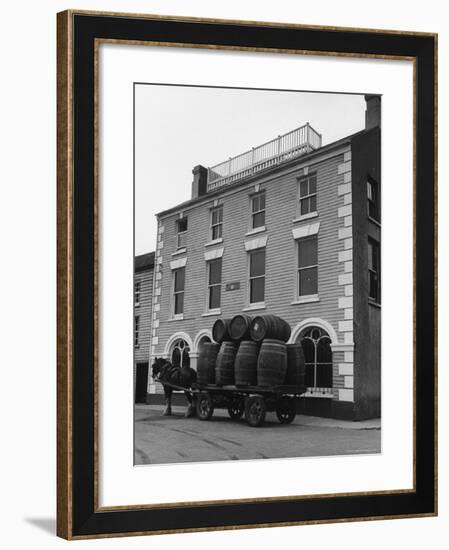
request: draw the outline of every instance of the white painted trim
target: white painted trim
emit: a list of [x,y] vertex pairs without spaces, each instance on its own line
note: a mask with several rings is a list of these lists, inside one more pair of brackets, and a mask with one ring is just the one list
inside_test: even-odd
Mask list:
[[186,257],[175,260],[172,260],[170,263],[170,269],[173,270],[181,268],[186,266],[187,261],[187,257]]
[[209,338],[211,342],[213,341],[211,329],[201,329],[197,334],[194,339],[193,343],[193,347],[191,347],[191,352],[190,357],[192,357],[192,353],[196,354],[200,353],[198,347],[200,342],[202,338],[207,337]]
[[337,334],[333,326],[328,322],[320,318],[307,318],[296,325],[292,330],[290,338],[288,343],[294,343],[299,336],[301,332],[305,329],[310,326],[316,326],[323,329],[328,333],[331,340],[331,347],[333,347],[333,343],[338,343],[338,339]]
[[258,302],[260,303],[255,303],[248,306],[242,309],[244,310],[241,311],[250,311],[266,309],[266,307],[265,302]]
[[316,222],[316,223],[305,225],[300,226],[292,229],[292,233],[295,240],[313,235],[318,234],[320,225],[320,222]]
[[222,248],[213,249],[205,252],[204,254],[204,258],[206,262],[209,261],[216,259],[222,258],[224,251],[224,247],[220,247]]
[[297,223],[313,218],[318,217],[318,212],[316,211],[314,212],[310,212],[310,213],[299,216],[295,219],[294,219],[292,223]]
[[338,373],[340,376],[344,376],[348,375],[349,376],[353,376],[354,372],[354,368],[352,363],[339,363],[338,366]]
[[266,226],[265,225],[253,229],[249,231],[244,235],[247,236],[251,236],[255,234],[256,234],[267,231],[266,230]]
[[[345,343],[337,343],[335,344],[331,343],[331,345],[332,351],[337,352],[352,353],[353,355],[354,347],[354,343],[352,342],[349,342]],[[353,356],[352,354],[352,359],[348,360],[347,360],[345,355],[345,362],[352,363],[353,363]]]
[[206,312],[202,314],[202,317],[206,317],[213,316],[221,315],[221,309],[215,309]]
[[319,296],[318,294],[314,294],[312,295],[308,295],[300,296],[292,302],[291,301],[291,305],[297,305],[307,303],[318,302],[320,301]]
[[339,174],[350,173],[351,171],[351,163],[349,160],[338,165],[337,169],[337,173]]
[[193,345],[192,341],[190,337],[187,333],[183,332],[177,332],[170,336],[165,345],[164,352],[164,354],[168,357],[170,356],[171,348],[177,339],[184,339],[187,343],[189,346],[191,351],[193,349]]
[[223,242],[223,238],[220,238],[213,240],[205,244],[204,246],[207,247],[219,244]]
[[269,236],[265,235],[254,239],[245,241],[244,245],[247,252],[253,250],[266,247],[268,237]]
[[354,391],[351,389],[339,389],[338,392],[338,400],[341,401],[354,402]]

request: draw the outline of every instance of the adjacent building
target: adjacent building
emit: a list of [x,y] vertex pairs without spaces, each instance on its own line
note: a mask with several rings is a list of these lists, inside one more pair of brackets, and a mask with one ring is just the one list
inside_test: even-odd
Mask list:
[[140,255],[135,257],[134,266],[134,332],[133,336],[134,342],[134,374],[135,402],[146,402],[149,379],[149,363],[151,328],[152,300],[153,290],[154,268],[154,262],[155,252]]
[[[380,416],[381,287],[380,282],[381,234],[380,179],[380,97],[367,95],[366,127],[360,132],[323,146],[320,135],[308,124],[211,168],[200,166],[193,168],[192,199],[158,214],[150,358],[162,355],[176,364],[189,364],[194,368],[203,343],[211,339],[211,328],[217,317],[229,318],[238,313],[279,315],[292,326],[291,342],[301,341],[305,353],[307,393],[302,405],[305,413],[344,418],[361,419]],[[150,382],[147,390],[154,392],[156,387]]]

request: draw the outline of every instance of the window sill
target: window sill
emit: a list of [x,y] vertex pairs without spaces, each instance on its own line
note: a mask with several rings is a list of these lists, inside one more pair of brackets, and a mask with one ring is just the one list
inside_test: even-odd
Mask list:
[[368,304],[374,307],[381,309],[381,304],[369,298],[368,300]]
[[220,238],[213,240],[205,244],[204,246],[207,247],[222,243],[223,242],[223,238]]
[[172,256],[180,255],[181,254],[186,253],[187,250],[186,247],[182,247],[184,248],[181,248],[177,250],[173,253],[172,252]]
[[266,307],[265,302],[262,302],[258,303],[252,304],[242,309],[244,310],[241,311],[252,311],[266,309]]
[[176,321],[184,320],[184,315],[182,314],[178,314],[180,315],[175,315],[168,319],[169,322]]
[[376,225],[380,228],[381,228],[381,223],[379,221],[372,217],[368,215],[368,220],[375,224]]
[[251,230],[244,235],[246,236],[252,236],[252,235],[260,233],[266,231],[266,225],[259,227]]
[[305,303],[320,302],[318,293],[313,295],[308,295],[299,297],[294,300],[291,304],[292,305],[303,304]]
[[313,213],[306,214],[298,217],[294,219],[292,223],[297,223],[310,219],[317,217],[318,217],[318,212],[311,212]]
[[202,317],[207,317],[212,316],[221,315],[221,309],[213,309],[215,310],[210,310],[202,314]]

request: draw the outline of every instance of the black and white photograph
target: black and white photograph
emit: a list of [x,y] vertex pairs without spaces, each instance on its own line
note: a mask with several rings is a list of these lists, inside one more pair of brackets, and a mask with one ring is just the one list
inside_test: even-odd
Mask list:
[[130,320],[134,336],[134,463],[140,465],[373,454],[381,453],[381,95],[364,90],[355,95],[322,91],[229,88],[140,82],[134,84],[134,318]]

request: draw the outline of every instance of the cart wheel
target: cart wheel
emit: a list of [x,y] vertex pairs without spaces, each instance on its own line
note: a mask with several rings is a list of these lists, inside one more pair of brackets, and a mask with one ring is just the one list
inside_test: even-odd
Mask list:
[[263,398],[259,396],[253,396],[248,398],[246,403],[245,410],[245,417],[248,424],[252,427],[257,427],[263,424],[266,414],[266,407],[265,402]]
[[284,396],[278,400],[276,407],[276,414],[280,423],[283,424],[289,424],[295,419],[296,415],[296,408],[294,399],[290,397]]
[[228,412],[231,419],[237,420],[241,418],[244,412],[244,404],[243,400],[236,399],[231,402],[231,403],[228,407]]
[[198,396],[196,405],[197,415],[200,420],[208,420],[212,417],[214,410],[213,402],[210,394],[206,392],[202,392]]

